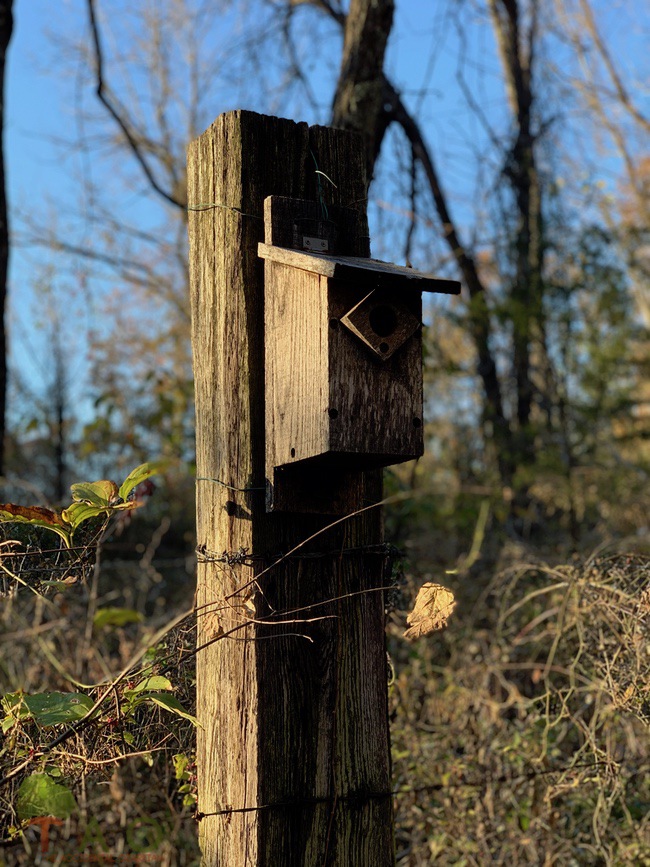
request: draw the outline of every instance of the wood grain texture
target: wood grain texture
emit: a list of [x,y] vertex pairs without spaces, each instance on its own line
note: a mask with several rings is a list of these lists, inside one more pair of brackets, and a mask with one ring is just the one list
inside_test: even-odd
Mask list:
[[[277,488],[283,480],[273,470],[306,461],[303,472],[309,474],[315,461],[332,472],[386,466],[417,457],[423,453],[422,358],[421,328],[417,328],[388,359],[377,358],[359,338],[342,325],[342,317],[359,303],[364,293],[355,283],[334,280],[269,260],[265,261],[266,299],[266,429],[267,477]],[[412,291],[400,304],[418,324],[421,320],[421,293]],[[331,504],[329,514],[336,514]]]
[[[361,342],[344,327],[330,330],[329,360],[330,406],[338,412],[330,427],[330,446],[333,452],[343,453],[354,452],[369,455],[369,466],[374,460],[378,465],[385,466],[419,456],[423,451],[422,426],[422,345],[420,328],[387,360],[376,359]],[[339,319],[360,299],[349,284],[335,281],[330,286],[330,318]],[[420,322],[422,314],[420,293],[402,295],[401,301]]]
[[270,262],[265,268],[266,375],[267,465],[272,467],[321,454],[329,450],[329,421],[328,297],[328,282],[326,278]]
[[[190,147],[188,165],[189,205],[214,203],[213,209],[189,213],[191,298],[197,425],[197,538],[207,552],[248,552],[253,566],[199,558],[197,688],[200,836],[204,867],[388,867],[393,864],[390,776],[383,599],[384,559],[375,550],[346,552],[381,542],[380,510],[373,509],[325,531],[327,518],[265,513],[263,266],[256,249],[263,236],[263,199],[269,195],[316,199],[317,187],[310,150],[338,188],[331,191],[332,204],[359,203],[359,253],[368,252],[364,155],[358,139],[346,133],[238,111],[223,115]],[[381,480],[376,471],[358,474],[362,503],[381,499]],[[250,585],[251,578],[311,535],[316,538]],[[218,637],[236,626],[240,630],[224,640]]]

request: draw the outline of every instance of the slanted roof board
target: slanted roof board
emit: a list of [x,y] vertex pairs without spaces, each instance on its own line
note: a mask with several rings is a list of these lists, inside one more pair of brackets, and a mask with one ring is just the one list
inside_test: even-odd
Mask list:
[[390,288],[432,292],[446,294],[460,294],[460,282],[439,278],[405,267],[367,258],[329,256],[324,254],[307,252],[259,243],[258,255],[262,258],[302,270],[318,274],[335,279],[375,288]]

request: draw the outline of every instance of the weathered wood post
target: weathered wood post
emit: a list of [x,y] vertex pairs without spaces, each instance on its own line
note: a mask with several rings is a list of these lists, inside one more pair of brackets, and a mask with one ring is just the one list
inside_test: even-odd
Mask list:
[[[397,307],[376,300],[342,314],[348,265],[311,258],[294,281],[286,255],[297,226],[306,247],[325,235],[344,256],[368,257],[365,161],[361,140],[346,132],[238,111],[222,115],[189,149],[188,177],[192,330],[196,395],[198,587],[197,717],[200,839],[205,867],[387,867],[394,863],[383,592],[388,557],[382,543],[380,509],[369,509],[330,526],[336,518],[381,500],[380,466],[408,457],[372,437],[383,426],[379,411],[399,414],[401,402],[377,359],[391,355],[390,336],[364,349],[364,333],[371,319],[379,333],[393,334]],[[324,388],[320,375],[346,383],[349,373],[338,359],[359,351],[359,366],[375,364],[379,373],[363,377],[358,399],[348,397],[347,414],[357,413],[368,431],[361,447],[385,453],[360,464],[353,453],[359,449],[338,432],[339,408],[323,404],[315,426],[304,406],[288,422],[285,415],[295,382],[304,394]],[[406,356],[415,357],[412,349],[386,362],[407,393]],[[352,350],[322,352],[346,328],[355,333]],[[267,271],[267,365],[265,386],[264,263]],[[312,356],[321,360],[299,371],[291,359]],[[379,286],[393,278],[384,273],[363,279]],[[319,304],[334,311],[326,321],[314,314]],[[315,331],[314,346],[295,352]],[[421,419],[409,417],[405,423],[418,429]],[[282,295],[285,276],[290,282],[290,296]]]
[[[192,310],[197,426],[197,539],[204,552],[198,567],[198,645],[211,643],[197,654],[198,750],[200,837],[205,864],[217,867],[304,865],[376,867],[393,864],[392,822],[383,603],[382,592],[343,596],[382,587],[384,559],[376,553],[353,549],[381,543],[380,514],[374,509],[325,533],[274,568],[241,596],[236,589],[331,521],[328,517],[265,512],[263,270],[257,247],[264,237],[263,199],[270,194],[317,199],[316,163],[338,186],[327,188],[328,201],[358,208],[364,236],[367,187],[361,141],[344,132],[241,112],[223,114],[190,148],[188,174],[189,207],[206,207],[190,213]],[[364,476],[367,503],[380,499],[381,489],[377,472]],[[272,614],[269,625],[251,620],[251,602],[258,617]],[[357,253],[368,253],[368,238],[357,238]],[[307,624],[290,622],[326,616],[335,617]],[[219,641],[218,636],[244,624],[244,628]]]

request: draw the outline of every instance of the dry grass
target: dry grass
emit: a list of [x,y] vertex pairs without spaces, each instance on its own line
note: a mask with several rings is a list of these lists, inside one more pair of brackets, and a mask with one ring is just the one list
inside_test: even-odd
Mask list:
[[[590,557],[550,566],[521,546],[501,550],[501,565],[487,579],[485,562],[478,561],[469,573],[441,580],[456,591],[460,603],[447,631],[408,645],[401,637],[406,614],[394,611],[389,628],[389,647],[396,675],[390,688],[397,826],[397,854],[400,867],[428,865],[650,865],[650,557],[638,554]],[[0,790],[1,865],[39,863],[38,828],[16,834],[15,791],[26,774],[44,768],[61,774],[79,802],[80,817],[50,831],[51,850],[71,858],[85,852],[124,857],[136,845],[153,847],[160,865],[190,865],[199,863],[194,820],[174,773],[172,755],[192,755],[194,733],[191,724],[149,704],[124,717],[123,682],[108,696],[100,719],[46,755],[37,755],[52,733],[29,721],[9,731],[0,751],[0,775],[34,758]],[[187,711],[193,711],[192,624],[185,623],[159,641],[153,636],[177,611],[172,600],[186,594],[192,580],[180,557],[163,572],[155,560],[159,536],[155,534],[136,560],[104,559],[99,569],[89,570],[90,557],[81,558],[85,579],[63,587],[43,585],[51,570],[46,557],[19,588],[5,575],[0,623],[0,691],[81,689],[94,697],[130,661],[141,647],[154,646],[135,668],[167,674]],[[412,545],[415,576],[403,587],[404,609],[422,581],[442,578],[430,573],[432,558],[424,546]],[[140,611],[143,622],[98,629],[92,625],[97,610],[113,605]]]

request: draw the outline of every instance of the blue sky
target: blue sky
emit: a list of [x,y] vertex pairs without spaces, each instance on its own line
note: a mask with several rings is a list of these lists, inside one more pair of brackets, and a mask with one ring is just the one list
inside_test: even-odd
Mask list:
[[[55,274],[57,259],[45,250],[23,249],[17,236],[22,234],[19,215],[30,213],[44,214],[71,205],[74,190],[69,161],[62,160],[60,150],[53,142],[69,135],[74,120],[69,85],[56,74],[55,52],[46,34],[46,29],[63,23],[69,14],[71,4],[64,2],[59,5],[60,18],[53,20],[52,4],[39,0],[17,0],[14,4],[14,31],[9,51],[5,88],[6,100],[5,153],[11,230],[16,242],[12,247],[10,265],[9,315],[11,362],[37,390],[47,371],[47,354],[42,347],[42,324],[33,292],[35,279],[39,279],[41,268],[50,263]],[[65,316],[68,322],[71,311],[66,309]]]

